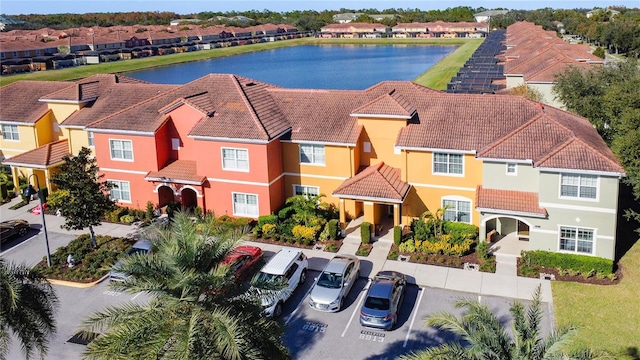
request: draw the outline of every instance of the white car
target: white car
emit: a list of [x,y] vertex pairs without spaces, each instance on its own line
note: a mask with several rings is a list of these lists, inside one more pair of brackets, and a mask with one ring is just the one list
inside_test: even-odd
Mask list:
[[286,287],[275,292],[269,292],[265,291],[262,300],[263,313],[268,317],[272,317],[276,318],[281,315],[284,302],[288,299],[296,288],[305,281],[308,267],[308,260],[306,255],[297,249],[291,249],[287,248],[282,250],[275,254],[259,272],[256,279],[257,283],[264,282],[284,282]]

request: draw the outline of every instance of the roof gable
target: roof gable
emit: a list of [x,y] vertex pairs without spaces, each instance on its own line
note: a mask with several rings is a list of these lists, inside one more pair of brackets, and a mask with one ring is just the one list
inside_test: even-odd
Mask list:
[[351,198],[385,200],[391,202],[402,202],[408,193],[410,188],[409,184],[401,180],[400,170],[387,165],[383,162],[367,167],[351,178],[344,181],[332,194],[333,196]]

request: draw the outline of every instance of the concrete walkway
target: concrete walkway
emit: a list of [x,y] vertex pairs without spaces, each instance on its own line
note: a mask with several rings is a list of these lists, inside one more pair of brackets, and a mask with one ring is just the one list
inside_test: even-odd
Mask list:
[[[361,276],[372,277],[380,270],[394,270],[399,271],[407,275],[409,282],[422,286],[474,293],[479,295],[504,297],[516,299],[530,300],[538,284],[542,286],[542,298],[544,302],[552,303],[551,281],[520,277],[516,276],[515,267],[515,257],[500,257],[496,274],[412,263],[386,259],[393,243],[391,231],[373,242],[373,248],[369,256],[361,257]],[[18,197],[11,202],[0,206],[0,217],[2,221],[19,218],[29,221],[33,229],[40,229],[39,238],[43,236],[40,215],[31,214],[29,210],[38,205],[38,201],[33,201],[28,205],[15,210],[8,209],[13,205],[21,201]],[[137,233],[136,227],[109,223],[104,223],[94,228],[97,234],[116,236],[133,236]],[[324,265],[336,254],[319,250],[303,250],[309,258],[309,265],[311,269],[321,271]],[[68,231],[60,228],[64,222],[64,218],[51,215],[45,215],[47,230],[51,237],[57,233],[76,235],[88,233],[88,229],[81,231]],[[360,244],[359,231],[354,231],[347,234],[339,253],[355,254]],[[260,243],[254,243],[267,251],[278,252],[283,246]],[[46,251],[43,245],[41,257],[45,255]],[[57,249],[51,247],[51,254]]]

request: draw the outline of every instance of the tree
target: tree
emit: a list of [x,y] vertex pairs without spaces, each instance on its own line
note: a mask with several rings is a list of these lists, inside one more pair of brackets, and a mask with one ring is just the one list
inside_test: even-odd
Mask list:
[[42,275],[24,265],[7,264],[4,259],[0,257],[0,359],[6,359],[8,352],[8,347],[11,341],[10,333],[14,334],[20,342],[25,357],[29,359],[37,350],[43,359],[47,353],[49,340],[56,330],[54,315],[58,302],[57,297],[52,287]]
[[514,302],[509,310],[513,316],[512,337],[498,317],[492,313],[488,306],[471,299],[461,299],[456,302],[454,307],[467,309],[461,320],[453,314],[442,312],[426,318],[426,324],[452,333],[460,337],[462,341],[446,344],[399,357],[403,360],[418,360],[435,359],[444,360],[475,359],[524,360],[561,359],[615,359],[607,354],[580,349],[575,352],[565,353],[562,348],[569,344],[576,330],[572,327],[553,332],[548,338],[543,338],[541,334],[542,311],[541,306],[541,290],[539,285],[533,296],[533,303],[526,309],[521,302]]
[[59,167],[59,173],[54,173],[51,179],[52,183],[62,192],[54,197],[55,201],[48,205],[52,207],[60,209],[61,215],[65,217],[65,223],[61,226],[66,229],[81,230],[87,227],[89,228],[92,245],[97,247],[93,226],[99,226],[105,213],[115,208],[114,201],[110,199],[109,191],[117,186],[107,181],[102,181],[104,174],[98,176],[98,168],[95,158],[91,158],[91,151],[87,148],[83,147],[77,156],[66,156],[62,159],[66,162]]
[[125,274],[130,275],[124,282],[112,284],[113,289],[130,293],[146,292],[152,296],[147,304],[129,303],[103,310],[85,321],[85,330],[104,333],[88,345],[85,355],[87,359],[286,359],[291,357],[280,340],[284,333],[278,321],[263,318],[259,295],[236,284],[228,267],[221,264],[227,254],[241,239],[244,234],[239,228],[232,229],[216,226],[216,219],[210,215],[206,216],[202,223],[195,224],[186,213],[178,213],[169,227],[153,227],[144,234],[154,245],[150,256],[133,255],[125,259],[121,269]]
[[513,95],[521,96],[528,99],[540,102],[543,100],[543,95],[539,90],[524,83],[520,85],[510,89],[510,94]]

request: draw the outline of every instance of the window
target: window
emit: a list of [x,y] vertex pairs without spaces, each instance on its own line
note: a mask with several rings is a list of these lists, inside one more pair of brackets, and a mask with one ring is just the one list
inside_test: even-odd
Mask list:
[[172,146],[172,150],[179,150],[180,148],[180,139],[178,138],[172,138],[171,141]]
[[88,145],[91,147],[95,146],[94,137],[94,133],[92,131],[88,131],[87,133],[88,137]]
[[18,141],[20,140],[19,136],[18,127],[17,125],[12,125],[2,124],[2,136],[3,140],[9,140]]
[[594,175],[585,175],[561,174],[561,196],[566,197],[590,199],[595,199],[597,196],[598,177]]
[[316,196],[320,195],[319,194],[319,187],[312,186],[294,185],[294,195]]
[[25,51],[24,52],[24,56],[26,57],[30,57],[30,52],[31,51],[27,50]]
[[443,219],[446,221],[460,222],[471,223],[471,202],[469,201],[458,200],[448,199],[443,199],[443,208],[446,208]]
[[258,217],[258,206],[257,195],[237,193],[233,193],[233,215],[241,216]]
[[325,156],[324,145],[300,144],[300,163],[316,164],[325,165]]
[[506,174],[509,175],[516,175],[517,173],[517,167],[516,163],[507,163],[506,168]]
[[585,254],[593,254],[593,244],[594,232],[592,229],[588,229],[573,227],[568,227],[562,226],[560,229],[560,250],[580,253]]
[[36,50],[36,56],[40,56],[41,54],[41,50]]
[[363,151],[366,153],[370,153],[371,151],[371,143],[369,142],[364,142],[363,145]]
[[463,154],[434,153],[433,168],[433,173],[450,174],[463,174]]
[[110,140],[110,145],[111,159],[116,160],[133,160],[132,141],[128,140]]
[[117,186],[110,190],[110,198],[117,201],[124,202],[131,202],[130,183],[126,181],[108,180]]
[[223,168],[225,170],[249,171],[248,156],[248,150],[246,149],[222,148]]

